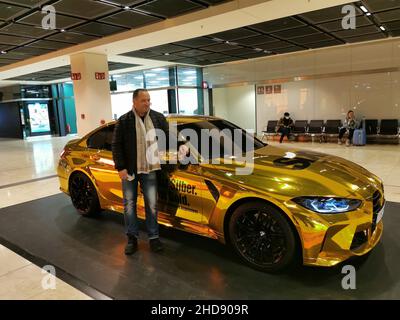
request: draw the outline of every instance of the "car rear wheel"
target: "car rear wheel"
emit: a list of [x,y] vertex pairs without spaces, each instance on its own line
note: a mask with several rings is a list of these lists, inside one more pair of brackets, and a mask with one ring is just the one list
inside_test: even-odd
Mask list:
[[96,189],[91,181],[85,174],[81,173],[76,173],[71,177],[69,185],[69,191],[73,205],[81,215],[86,216],[90,216],[94,215],[100,211],[100,206]]
[[278,209],[273,206],[263,202],[258,201],[246,203],[238,207],[233,213],[229,222],[229,238],[234,250],[247,264],[256,269],[266,272],[276,272],[284,269],[293,263],[296,255],[296,238],[292,229],[288,221]]

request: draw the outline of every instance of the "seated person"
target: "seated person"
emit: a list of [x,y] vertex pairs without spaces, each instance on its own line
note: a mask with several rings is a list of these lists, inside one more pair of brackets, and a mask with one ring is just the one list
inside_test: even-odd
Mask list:
[[288,139],[290,139],[290,134],[291,130],[294,125],[294,123],[292,119],[290,118],[290,114],[287,112],[285,112],[283,117],[279,120],[278,124],[279,128],[279,132],[281,133],[280,142],[281,144],[285,135]]
[[341,145],[344,134],[348,131],[348,138],[346,141],[346,146],[350,146],[352,143],[354,132],[358,125],[356,118],[355,120],[355,115],[353,111],[351,109],[347,114],[343,124],[343,126],[339,131],[339,135],[338,144]]

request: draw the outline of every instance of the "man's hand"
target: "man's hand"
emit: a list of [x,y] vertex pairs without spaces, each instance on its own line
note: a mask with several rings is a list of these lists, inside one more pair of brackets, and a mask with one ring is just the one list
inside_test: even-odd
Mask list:
[[120,179],[123,180],[127,180],[128,176],[128,173],[126,169],[122,170],[118,172],[119,174]]

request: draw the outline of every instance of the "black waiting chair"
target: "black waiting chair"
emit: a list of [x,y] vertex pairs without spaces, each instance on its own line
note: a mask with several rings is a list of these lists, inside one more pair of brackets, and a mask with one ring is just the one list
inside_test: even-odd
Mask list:
[[395,144],[399,144],[399,121],[396,119],[382,119],[380,125],[378,132],[378,142],[381,143]]
[[262,139],[263,139],[267,136],[273,136],[277,134],[277,129],[278,121],[274,120],[269,120],[266,127],[262,132]]
[[341,120],[327,120],[325,125],[324,128],[324,133],[331,136],[332,135],[338,135],[339,133],[339,129],[342,125]]
[[312,141],[314,138],[314,137],[318,137],[320,138],[320,142],[322,142],[323,130],[324,125],[324,121],[322,120],[311,120],[308,127],[307,134],[308,135],[312,137]]
[[302,135],[306,134],[307,129],[308,125],[308,121],[306,120],[296,120],[293,128],[292,133],[295,135]]
[[397,119],[385,119],[381,121],[379,132],[379,135],[392,136],[398,136],[399,134],[399,123]]
[[378,128],[379,130],[378,120],[376,119],[366,119],[365,122],[365,127],[366,133],[367,143],[372,143],[377,141],[378,139]]

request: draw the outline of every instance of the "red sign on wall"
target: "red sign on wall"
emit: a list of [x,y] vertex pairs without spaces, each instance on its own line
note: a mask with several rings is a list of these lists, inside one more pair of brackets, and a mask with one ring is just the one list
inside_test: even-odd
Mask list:
[[95,75],[95,79],[98,80],[104,80],[105,78],[105,72],[96,72]]
[[81,73],[71,73],[71,80],[81,80]]

